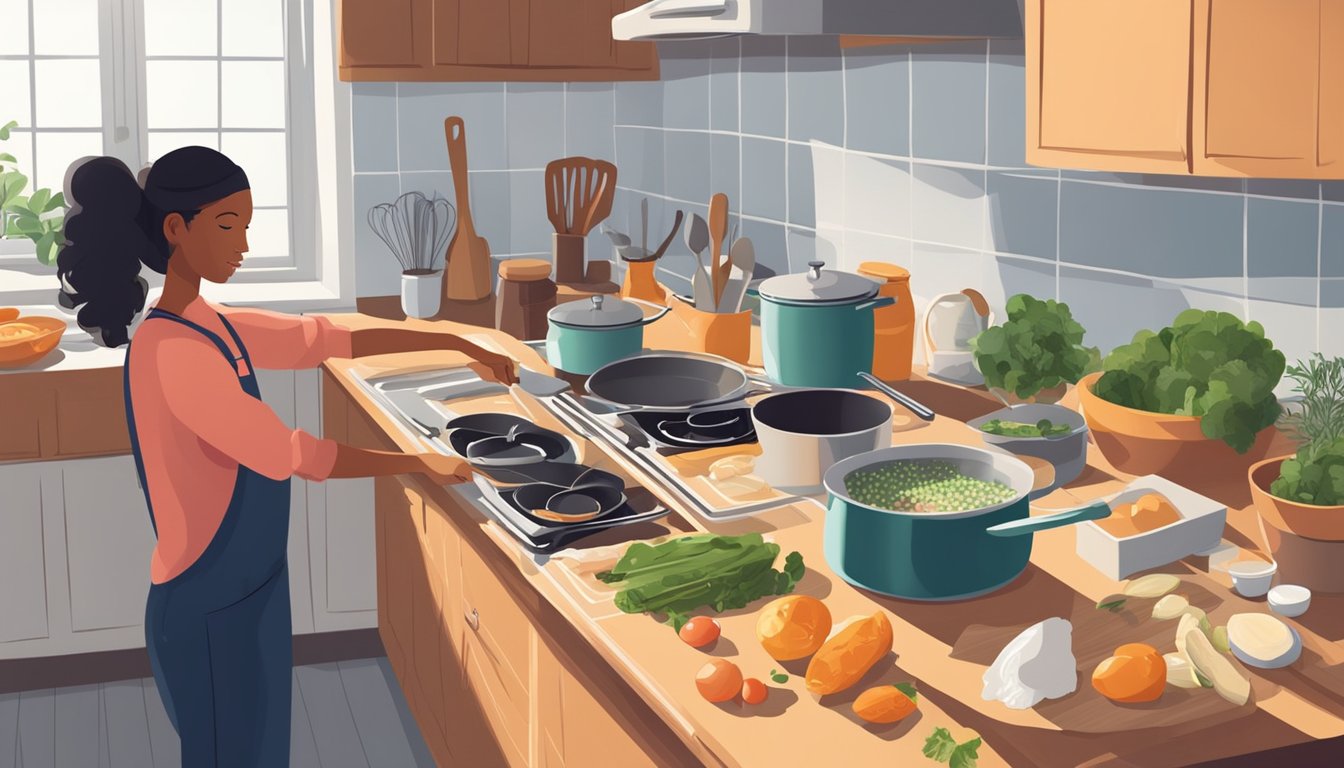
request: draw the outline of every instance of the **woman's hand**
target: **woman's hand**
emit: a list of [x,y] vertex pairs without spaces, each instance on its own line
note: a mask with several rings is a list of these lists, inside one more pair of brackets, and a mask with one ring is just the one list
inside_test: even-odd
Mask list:
[[420,473],[426,475],[434,484],[442,486],[461,483],[471,479],[473,472],[468,462],[460,458],[447,456],[436,453],[425,453],[418,456],[422,464]]
[[472,348],[462,350],[477,362],[467,364],[471,369],[484,379],[491,380],[510,386],[518,381],[517,363],[510,357],[490,351],[472,344]]

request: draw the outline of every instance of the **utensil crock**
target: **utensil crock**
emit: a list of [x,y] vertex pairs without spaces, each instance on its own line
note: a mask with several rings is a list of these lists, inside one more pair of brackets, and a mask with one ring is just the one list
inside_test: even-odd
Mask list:
[[433,317],[440,311],[443,270],[412,270],[403,272],[401,276],[401,302],[403,311],[407,317],[424,319]]

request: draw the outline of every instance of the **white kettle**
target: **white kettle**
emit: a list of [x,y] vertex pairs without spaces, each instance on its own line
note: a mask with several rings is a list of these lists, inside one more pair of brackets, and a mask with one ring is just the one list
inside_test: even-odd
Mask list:
[[930,375],[957,383],[972,386],[983,384],[983,378],[975,363],[970,341],[994,323],[994,317],[985,298],[976,290],[968,288],[959,292],[942,294],[931,301],[924,317],[923,330],[928,356],[928,371]]

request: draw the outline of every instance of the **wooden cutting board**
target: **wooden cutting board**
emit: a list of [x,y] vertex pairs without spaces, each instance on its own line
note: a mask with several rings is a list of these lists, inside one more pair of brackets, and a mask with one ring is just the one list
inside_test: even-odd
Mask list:
[[[1098,664],[1124,643],[1147,643],[1162,653],[1174,652],[1177,620],[1152,620],[1151,609],[1156,600],[1130,598],[1120,611],[1099,610],[1092,601],[1075,594],[1066,616],[1073,624],[1073,651],[1077,663],[1078,689],[1067,697],[1039,702],[1034,710],[1061,729],[1082,733],[1100,733],[1169,726],[1204,720],[1224,721],[1254,713],[1254,694],[1269,695],[1278,687],[1262,683],[1253,686],[1253,701],[1242,708],[1227,701],[1209,688],[1186,689],[1168,685],[1158,701],[1136,704],[1117,703],[1105,698],[1091,686],[1091,674]],[[950,656],[988,667],[1007,644],[1031,623],[1000,626],[969,625],[955,643]],[[1220,598],[1199,585],[1187,582],[1177,591],[1214,616],[1220,606]],[[972,705],[989,715],[1008,708],[996,702],[979,700]]]

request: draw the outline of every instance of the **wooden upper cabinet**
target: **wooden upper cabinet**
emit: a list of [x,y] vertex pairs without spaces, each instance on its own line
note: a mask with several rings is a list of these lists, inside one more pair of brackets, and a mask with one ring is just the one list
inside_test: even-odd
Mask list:
[[347,81],[582,81],[651,80],[659,78],[656,47],[651,43],[613,41],[610,26],[612,16],[641,4],[643,0],[340,0],[340,78]]
[[1026,7],[1027,96],[1027,161],[1037,165],[1119,171],[1249,177],[1344,178],[1344,1],[1328,0],[1029,0]]
[[1192,8],[1189,0],[1030,0],[1026,6],[1027,50],[1027,161],[1037,165],[1162,173],[1187,173],[1189,160],[1189,110]]
[[1197,0],[1198,14],[1204,21],[1195,32],[1195,93],[1203,93],[1202,106],[1194,111],[1193,125],[1197,149],[1193,167],[1195,174],[1335,178],[1344,175],[1344,34],[1344,5],[1337,0]]

